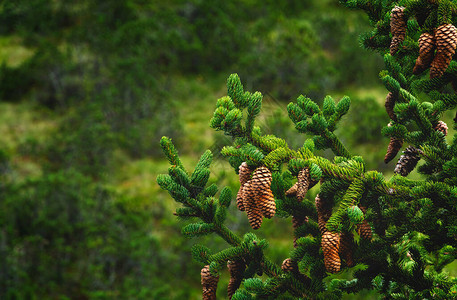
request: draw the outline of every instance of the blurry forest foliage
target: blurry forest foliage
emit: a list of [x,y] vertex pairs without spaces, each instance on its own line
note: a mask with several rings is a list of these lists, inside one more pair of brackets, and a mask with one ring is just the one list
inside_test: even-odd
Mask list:
[[[300,0],[282,1],[262,0],[190,1],[118,0],[90,1],[9,0],[0,2],[0,194],[0,299],[200,299],[199,265],[190,259],[190,242],[183,239],[172,212],[175,204],[155,183],[156,175],[168,167],[157,146],[161,135],[172,137],[186,163],[193,164],[205,148],[211,148],[216,156],[226,137],[211,132],[208,125],[216,99],[225,94],[225,77],[237,72],[248,90],[259,90],[265,95],[267,112],[262,117],[265,126],[294,146],[300,146],[306,138],[295,131],[285,109],[288,103],[302,93],[320,102],[326,94],[351,96],[353,106],[339,133],[348,146],[366,159],[370,168],[382,170],[392,169],[393,163],[386,167],[382,161],[388,139],[380,135],[380,128],[389,121],[382,105],[385,95],[377,77],[382,65],[379,55],[362,50],[358,43],[358,36],[369,28],[365,15],[345,9],[335,0]],[[280,259],[291,250],[290,238],[284,238],[284,232],[290,232],[289,224],[276,219],[266,223],[258,234],[269,238],[271,256]],[[228,164],[221,160],[214,163],[211,180],[237,188],[236,176],[229,172]],[[230,217],[231,228],[244,233],[250,227],[234,208]],[[202,241],[216,250],[224,241],[207,239]]]

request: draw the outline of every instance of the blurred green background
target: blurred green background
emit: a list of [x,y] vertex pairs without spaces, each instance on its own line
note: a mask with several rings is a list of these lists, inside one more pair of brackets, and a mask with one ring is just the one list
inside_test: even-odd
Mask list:
[[[230,73],[238,73],[246,90],[263,92],[264,102],[259,125],[266,131],[286,139],[292,147],[300,147],[307,137],[297,133],[287,116],[286,105],[303,93],[319,103],[327,93],[338,99],[346,94],[352,98],[352,108],[337,133],[353,154],[364,156],[368,169],[377,169],[387,174],[393,170],[395,161],[385,165],[383,159],[388,141],[379,131],[389,121],[383,105],[386,92],[377,77],[383,63],[379,54],[366,51],[359,46],[358,35],[370,28],[367,17],[360,12],[350,11],[339,5],[337,0],[297,0],[285,1],[259,0],[193,1],[117,0],[91,1],[8,0],[0,2],[0,289],[0,299],[201,299],[200,265],[191,259],[190,248],[196,241],[218,251],[227,245],[215,235],[190,241],[181,236],[180,229],[184,223],[172,216],[177,204],[155,182],[157,174],[167,173],[168,163],[161,153],[158,140],[164,135],[172,137],[186,166],[191,169],[205,149],[210,148],[215,155],[210,182],[238,190],[237,177],[226,162],[218,156],[221,146],[231,142],[222,134],[211,130],[208,125],[217,99],[226,94],[225,82]],[[268,252],[273,261],[281,263],[293,246],[290,219],[267,220],[256,234],[270,241]],[[240,235],[250,230],[246,217],[232,205],[228,226]],[[222,274],[217,298],[225,298],[228,274]],[[307,197],[314,197],[317,191],[313,188]]]

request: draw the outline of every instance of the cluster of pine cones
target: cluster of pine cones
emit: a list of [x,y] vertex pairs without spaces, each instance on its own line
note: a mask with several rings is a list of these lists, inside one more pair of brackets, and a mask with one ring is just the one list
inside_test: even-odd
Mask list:
[[[300,170],[297,176],[297,181],[291,188],[286,191],[286,195],[291,197],[295,197],[299,202],[303,201],[309,189],[313,187],[317,182],[311,179],[310,173],[308,168],[304,168]],[[302,282],[310,282],[311,279],[305,275],[299,272],[298,266],[296,261],[295,261],[290,258],[288,258],[283,261],[281,268],[284,272],[291,272],[297,278]],[[294,215],[292,217],[292,225],[295,230],[309,220],[307,216],[303,217]],[[294,236],[294,247],[297,247],[297,236]]]
[[[246,266],[245,261],[241,259],[234,261],[228,261],[227,265],[230,275],[230,280],[227,289],[227,295],[230,300],[237,289],[238,289],[241,284]],[[202,295],[202,300],[216,300],[216,292],[219,279],[219,276],[211,274],[208,264],[202,268],[201,273],[201,282],[203,290]]]
[[[407,176],[415,167],[420,159],[420,157],[423,153],[423,151],[419,149],[412,146],[408,146],[403,152],[398,161],[394,170],[394,173],[399,174],[403,176]],[[391,139],[386,156],[393,155],[393,157],[397,154],[400,149],[403,142],[399,145],[395,144],[395,140],[400,140],[393,137]],[[436,131],[441,132],[445,137],[448,132],[448,128],[446,123],[442,121],[438,121],[438,122],[434,128]],[[389,152],[395,153],[393,154]]]
[[[300,203],[304,199],[309,189],[313,187],[317,182],[311,179],[310,173],[308,168],[304,168],[297,174],[297,181],[291,188],[286,191],[286,196],[294,196]],[[294,215],[292,217],[292,224],[294,229],[296,229],[308,221],[308,217],[302,217]],[[293,242],[295,248],[297,245],[297,238],[295,235]]]
[[[408,146],[403,152],[398,161],[394,169],[394,173],[399,174],[403,176],[407,176],[416,166],[423,152],[419,149],[412,146]],[[395,137],[391,137],[384,160],[385,164],[389,162],[397,155],[401,148],[403,144],[403,140]],[[436,131],[441,132],[445,137],[448,132],[448,127],[446,123],[442,121],[438,121],[434,128]],[[387,126],[391,126],[390,122]]]
[[434,30],[434,35],[426,32],[421,35],[419,39],[419,56],[416,61],[413,71],[414,74],[419,74],[430,67],[430,78],[435,78],[443,75],[450,63],[457,47],[457,29],[451,24],[443,24]]
[[237,195],[237,206],[240,211],[246,211],[250,225],[254,229],[260,228],[264,217],[271,218],[275,215],[276,206],[273,194],[271,190],[272,175],[269,169],[263,166],[256,168],[253,172],[245,161],[239,166],[239,178],[241,185]]
[[[443,24],[431,32],[423,32],[419,39],[419,56],[416,61],[413,71],[413,74],[419,74],[429,68],[430,68],[430,78],[441,77],[444,73],[449,65],[455,52],[457,45],[457,30],[455,26],[451,24]],[[400,45],[404,40],[406,36],[406,18],[404,14],[404,7],[397,6],[392,9],[391,14],[390,26],[392,37],[390,48],[391,55],[394,55],[398,50]]]
[[[272,174],[267,168],[262,166],[257,168],[253,171],[244,161],[239,168],[239,177],[241,186],[237,196],[237,205],[239,209],[247,212],[250,225],[254,229],[258,229],[262,222],[263,216],[272,218],[275,213],[275,204],[271,188]],[[340,271],[341,265],[341,256],[345,261],[347,266],[354,266],[354,261],[352,255],[354,247],[353,233],[335,233],[327,230],[326,223],[331,215],[331,208],[317,194],[315,202],[318,218],[318,224],[322,235],[321,244],[324,255],[324,263],[328,272],[335,273]],[[230,275],[230,279],[227,290],[229,300],[241,284],[246,266],[246,262],[242,259],[234,261],[228,261],[227,265]],[[308,167],[299,171],[297,183],[285,193],[289,196],[296,196],[299,202],[303,200],[308,190],[317,183],[311,179]],[[202,300],[216,300],[216,293],[219,276],[211,274],[208,264],[201,269]],[[284,272],[291,272],[303,282],[309,282],[310,278],[299,272],[297,263],[290,258],[286,258],[283,262],[281,267]],[[372,235],[371,227],[365,219],[357,228],[359,235],[365,239],[371,239]],[[307,217],[301,218],[294,216],[292,220],[294,229],[309,221]],[[365,209],[361,207],[362,210],[365,214]]]
[[[451,24],[442,24],[431,33],[427,32],[422,33],[419,39],[419,54],[412,73],[417,75],[430,68],[430,78],[434,78],[441,77],[449,66],[457,46],[457,28]],[[397,6],[392,9],[390,23],[392,38],[390,49],[391,56],[398,51],[400,45],[404,40],[406,36],[406,18],[404,12],[404,7]],[[403,176],[407,176],[415,167],[420,159],[422,151],[412,146],[408,146],[403,152],[396,165],[394,172]],[[384,160],[385,163],[390,162],[398,153],[403,145],[403,140],[395,137],[391,137]],[[391,92],[387,95],[385,102],[385,107],[388,114],[395,123],[397,118],[394,112],[394,108],[398,95]],[[447,126],[444,122],[440,121],[435,126],[435,130],[447,135]],[[390,122],[387,126],[391,126]]]

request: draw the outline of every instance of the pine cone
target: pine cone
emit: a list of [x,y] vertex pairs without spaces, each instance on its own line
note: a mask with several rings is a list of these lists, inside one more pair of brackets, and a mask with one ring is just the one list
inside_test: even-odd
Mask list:
[[421,73],[430,67],[431,62],[432,62],[434,57],[435,43],[435,39],[433,35],[427,32],[421,34],[419,41],[419,56],[416,61],[413,71],[413,74],[417,75]]
[[265,217],[270,218],[274,216],[275,214],[276,207],[273,194],[271,190],[272,175],[269,169],[265,167],[258,167],[254,172],[251,181],[252,186],[256,189],[257,193],[257,202],[259,206],[261,212]]
[[309,284],[311,280],[310,279],[310,278],[305,275],[300,273],[298,267],[297,263],[290,258],[288,258],[284,260],[281,266],[281,269],[285,272],[290,272],[294,274],[295,278],[304,283]]
[[403,140],[394,137],[390,137],[390,142],[387,149],[387,152],[385,156],[384,161],[386,164],[388,163],[397,155],[401,148],[403,144]]
[[286,195],[289,196],[291,196],[296,195],[298,188],[298,182],[294,184],[291,188],[286,191]]
[[296,196],[298,201],[301,202],[305,197],[308,190],[314,186],[317,182],[318,181],[311,180],[310,174],[308,168],[303,168],[299,173],[297,177],[298,181],[290,188],[286,191],[286,196],[291,196],[295,195]]
[[243,191],[243,186],[249,181],[252,171],[249,167],[246,162],[243,162],[239,167],[239,173],[240,189],[238,190],[237,197],[237,207],[240,211],[244,211],[245,210],[243,202],[243,196],[244,198]]
[[276,207],[273,194],[271,190],[272,175],[269,169],[263,166],[256,169],[253,174],[251,181],[252,186],[256,189],[258,198],[256,202],[257,202],[262,213],[265,217],[270,218],[274,216],[275,214]]
[[252,171],[246,162],[243,162],[239,167],[239,180],[241,185],[244,185],[250,178]]
[[391,119],[394,121],[397,121],[397,118],[394,112],[394,108],[397,97],[391,92],[389,92],[386,98],[385,103],[385,107],[386,111]]
[[406,34],[406,20],[404,14],[404,7],[397,6],[392,9],[391,14],[390,24],[392,36],[392,39],[390,47],[390,54],[393,55],[397,52],[400,44],[404,41]]
[[326,224],[331,215],[331,208],[327,207],[324,202],[320,197],[318,193],[315,199],[315,203],[317,212],[318,222],[318,226],[320,230],[321,234],[323,234],[327,231]]
[[415,167],[420,159],[420,155],[422,152],[421,150],[416,148],[412,146],[408,146],[403,152],[404,154],[400,156],[400,157],[395,168],[394,173],[399,174],[403,176],[407,176]]
[[243,205],[247,213],[249,223],[253,229],[257,229],[261,226],[263,219],[262,213],[257,201],[258,199],[257,190],[253,186],[251,181],[248,181],[243,187]]
[[438,122],[434,129],[437,131],[441,132],[442,133],[443,133],[446,137],[448,132],[448,127],[446,123],[442,121],[438,121]]
[[276,208],[276,206],[271,188],[272,177],[271,172],[264,166],[258,168],[254,171],[251,179],[244,184],[242,194],[243,206],[247,213],[249,222],[252,228],[256,229],[260,228],[264,216],[270,218],[274,216]]
[[297,177],[298,179],[297,194],[297,199],[300,203],[303,200],[306,195],[311,180],[309,170],[308,168],[303,168],[299,173]]
[[354,266],[353,253],[355,245],[354,246],[353,234],[351,233],[342,233],[340,239],[340,246],[339,251],[340,257],[342,257],[345,261],[347,266],[350,267]]
[[436,54],[431,64],[430,74],[430,78],[434,78],[442,76],[446,70],[450,63],[455,52],[457,45],[457,29],[451,24],[440,25],[436,30],[435,36],[436,42]]
[[325,201],[322,199],[321,199],[319,194],[317,194],[315,198],[315,203],[316,209],[318,214],[320,214],[324,215],[328,213],[329,209],[326,205]]
[[229,261],[228,260],[227,265],[230,275],[230,279],[227,290],[228,297],[230,300],[237,289],[238,289],[243,279],[244,271],[246,266],[245,264],[242,260],[239,260],[235,261]]
[[328,218],[327,220],[325,219],[320,215],[318,215],[318,227],[322,235],[323,234],[328,231],[327,230],[326,226]]
[[[364,239],[371,240],[372,236],[372,230],[370,225],[365,218],[362,223],[357,226],[357,230],[360,237]],[[366,208],[361,206],[360,205],[360,209],[365,213],[366,213]]]
[[292,258],[288,258],[284,260],[281,266],[281,269],[285,272],[290,272],[295,271],[296,267],[297,269],[296,263],[295,263],[290,259]]
[[360,224],[358,226],[358,232],[361,238],[369,240],[371,240],[372,236],[372,231],[371,227],[367,221],[365,220]]
[[322,235],[321,246],[323,251],[324,257],[324,263],[327,271],[331,273],[335,273],[340,271],[341,263],[340,258],[338,253],[340,245],[340,234],[328,231]]
[[206,265],[201,271],[201,282],[203,290],[202,297],[203,300],[215,300],[216,298],[216,291],[219,278],[219,276],[214,276],[210,273],[209,266],[210,265]]

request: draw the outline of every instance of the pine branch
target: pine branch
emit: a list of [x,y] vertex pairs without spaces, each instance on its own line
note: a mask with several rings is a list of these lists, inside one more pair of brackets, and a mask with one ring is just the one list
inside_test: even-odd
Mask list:
[[[227,260],[239,259],[247,266],[244,272],[244,289],[232,290],[233,299],[269,298],[276,298],[286,295],[299,298],[339,298],[345,293],[356,293],[364,289],[375,289],[385,298],[412,299],[432,298],[451,299],[457,292],[457,278],[442,274],[443,268],[456,258],[457,219],[454,215],[457,207],[457,137],[449,146],[446,141],[447,125],[439,119],[448,111],[457,107],[457,97],[443,92],[449,83],[457,90],[457,62],[453,60],[457,44],[457,30],[451,23],[457,19],[457,6],[453,1],[407,0],[395,1],[373,0],[341,0],[347,7],[365,10],[372,22],[372,31],[361,37],[362,45],[383,54],[386,70],[381,71],[380,77],[387,90],[386,109],[392,122],[381,130],[383,134],[399,141],[412,143],[404,151],[395,168],[396,175],[387,180],[381,172],[367,171],[363,158],[351,155],[334,133],[341,119],[349,111],[350,99],[346,96],[336,103],[331,96],[326,96],[321,107],[308,97],[300,96],[287,106],[288,114],[298,132],[311,135],[300,149],[291,149],[285,140],[272,135],[265,135],[254,124],[262,109],[262,93],[245,91],[238,76],[233,73],[227,81],[227,96],[218,100],[209,126],[233,138],[234,144],[223,148],[222,153],[240,176],[240,186],[237,196],[237,208],[245,211],[254,230],[260,227],[264,216],[293,217],[293,250],[280,268],[264,256],[267,240],[260,240],[251,232],[240,238],[224,225],[232,196],[228,188],[223,189],[217,199],[217,185],[207,186],[211,154],[206,152],[191,175],[186,172],[170,139],[164,137],[160,143],[171,165],[168,175],[158,175],[157,182],[177,201],[184,205],[174,213],[182,219],[202,220],[183,227],[183,234],[190,237],[214,233],[220,236],[231,246],[214,254],[203,246],[196,246],[191,250],[195,259],[206,265],[204,274],[211,273],[210,279],[225,266]],[[328,279],[328,272],[337,272],[354,269],[350,279]],[[424,180],[413,180],[405,178],[421,158],[423,163],[417,168]],[[314,203],[305,193],[319,180],[321,184]],[[331,149],[335,155],[332,161],[315,154],[318,149]],[[265,273],[263,279],[255,277]],[[452,127],[457,128],[457,118]],[[428,67],[430,79],[426,79]]]

